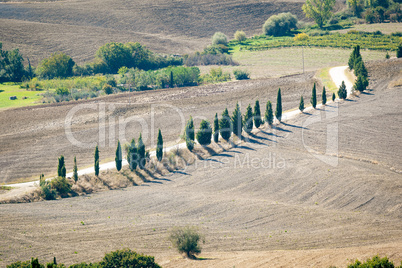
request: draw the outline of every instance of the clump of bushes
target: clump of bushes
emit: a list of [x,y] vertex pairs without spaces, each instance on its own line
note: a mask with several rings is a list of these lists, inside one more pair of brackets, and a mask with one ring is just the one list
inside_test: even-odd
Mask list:
[[234,35],[234,39],[239,42],[245,41],[246,39],[246,35],[244,31],[236,31]]
[[57,198],[57,196],[63,197],[67,197],[72,191],[71,187],[72,187],[71,183],[64,177],[59,177],[55,178],[50,181],[45,180],[42,174],[40,177],[40,183],[41,193],[42,197],[46,200],[53,200]]
[[264,23],[263,28],[263,33],[266,35],[281,36],[286,35],[293,29],[297,29],[297,25],[298,21],[296,16],[288,12],[286,13],[281,13],[277,15],[273,15]]
[[[137,253],[128,249],[122,249],[124,250],[119,250],[105,254],[103,260],[97,263],[85,263],[85,262],[68,266],[71,268],[110,268],[119,267],[142,268],[161,268],[155,261],[153,256],[149,256]],[[37,258],[35,259],[32,258],[31,261],[27,261],[23,262],[19,261],[6,266],[8,268],[44,268],[45,266],[39,262]],[[46,264],[46,267],[56,268],[60,268],[67,267],[63,264],[57,264],[55,257],[53,262]]]
[[202,76],[201,75],[201,80],[205,83],[210,83],[223,82],[231,80],[231,76],[230,73],[224,72],[223,72],[222,68],[218,67],[220,68],[211,68],[209,73]]
[[217,32],[213,35],[212,40],[212,45],[222,45],[227,46],[228,43],[228,39],[226,35],[221,32]]
[[348,268],[374,268],[378,267],[385,268],[402,268],[402,263],[401,261],[401,266],[395,266],[393,262],[388,259],[387,257],[381,258],[377,255],[370,259],[367,259],[367,261],[362,263],[361,261],[357,260],[353,263],[349,265],[348,264]]
[[201,53],[197,53],[190,55],[185,55],[183,61],[186,66],[215,65],[231,65],[235,66],[239,64],[233,60],[232,55],[229,55],[221,52],[213,54],[209,53],[203,53],[205,52]]
[[233,71],[234,75],[237,80],[242,80],[249,79],[250,77],[250,75],[248,71],[240,70],[241,69],[237,69]]

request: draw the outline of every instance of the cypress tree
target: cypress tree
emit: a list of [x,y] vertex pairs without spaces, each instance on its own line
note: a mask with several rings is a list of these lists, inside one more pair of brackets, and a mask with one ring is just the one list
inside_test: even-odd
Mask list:
[[129,167],[131,171],[135,170],[137,167],[138,161],[138,157],[136,143],[134,138],[133,137],[130,144],[126,146],[127,158],[128,164],[129,162]]
[[94,156],[94,164],[95,176],[98,176],[99,174],[99,151],[98,146],[96,146]]
[[322,93],[322,104],[325,105],[327,101],[326,94],[326,90],[324,85]]
[[336,98],[336,96],[334,92],[332,95],[332,101],[334,102]]
[[277,95],[277,99],[276,110],[275,115],[279,122],[280,120],[281,122],[282,112],[282,106],[281,95],[281,91],[279,87]]
[[171,88],[173,88],[174,84],[173,73],[173,71],[170,71],[170,75],[169,86]]
[[58,177],[66,178],[66,171],[64,157],[62,154],[58,160]]
[[310,101],[314,109],[316,108],[317,101],[316,94],[316,84],[314,83],[312,91],[312,96]]
[[78,180],[78,171],[76,157],[74,157],[74,161],[73,174],[73,178],[75,182],[75,184]]
[[221,136],[224,140],[228,141],[230,137],[232,132],[231,125],[231,121],[227,108],[223,111],[222,116],[222,117],[219,122],[219,129]]
[[304,105],[304,101],[303,96],[301,96],[299,105],[299,109],[302,113],[304,109],[305,108]]
[[122,152],[121,147],[119,139],[118,141],[117,148],[115,154],[115,159],[116,167],[117,171],[120,171],[122,167]]
[[350,56],[348,61],[349,69],[351,70],[355,68],[355,63],[357,58],[360,57],[361,57],[360,50],[360,46],[358,45],[356,46],[355,46]]
[[187,137],[186,138],[186,145],[187,149],[191,152],[194,148],[194,141]]
[[270,101],[267,101],[265,115],[265,121],[269,124],[267,125],[271,126],[273,122],[273,114],[272,105]]
[[257,100],[255,101],[254,110],[254,124],[256,128],[259,128],[262,123],[260,107],[259,100]]
[[214,133],[213,138],[215,143],[218,143],[219,139],[219,121],[217,113],[216,114],[214,120]]
[[200,128],[198,132],[197,133],[197,141],[198,141],[200,145],[205,146],[210,144],[211,142],[212,134],[212,130],[208,121],[204,120],[202,120],[200,124]]
[[163,139],[160,128],[159,130],[157,140],[156,156],[158,161],[161,161],[163,157]]
[[253,114],[252,109],[250,104],[249,104],[246,110],[246,113],[244,117],[244,129],[247,134],[250,134],[253,128]]
[[341,99],[346,99],[347,95],[346,85],[345,84],[343,80],[342,83],[340,87],[339,88],[338,93],[338,97]]
[[236,107],[234,111],[232,116],[232,120],[233,132],[236,136],[241,137],[242,129],[243,127],[243,123],[242,116],[239,104],[237,101]]
[[353,87],[353,89],[358,91],[363,92],[365,90],[366,90],[367,85],[366,84],[367,79],[366,79],[361,75],[360,74],[357,78]]
[[186,138],[190,139],[190,140],[194,141],[195,136],[194,129],[194,124],[192,116],[190,116],[190,118],[187,123],[185,131]]
[[399,45],[396,53],[396,57],[398,58],[402,58],[402,45]]
[[146,161],[145,154],[145,146],[142,139],[142,135],[140,132],[140,135],[138,139],[137,151],[138,157],[138,165],[140,169],[142,169],[144,168],[146,163],[144,162]]

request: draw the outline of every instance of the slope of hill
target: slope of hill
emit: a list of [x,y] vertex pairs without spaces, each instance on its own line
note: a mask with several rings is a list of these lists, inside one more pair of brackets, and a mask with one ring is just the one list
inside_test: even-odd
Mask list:
[[62,51],[70,55],[78,62],[88,61],[92,59],[98,47],[107,42],[115,41],[119,42],[136,41],[141,42],[157,52],[180,54],[200,49],[210,42],[210,37],[217,31],[221,31],[230,36],[237,30],[243,29],[249,35],[260,33],[262,25],[269,16],[281,12],[292,12],[300,18],[304,17],[301,9],[302,1],[240,1],[232,0],[218,1],[206,0],[189,2],[182,0],[171,1],[161,0],[157,1],[89,0],[82,1],[61,1],[41,3],[0,3],[0,35],[6,49],[19,47],[24,54],[35,62],[53,52]]

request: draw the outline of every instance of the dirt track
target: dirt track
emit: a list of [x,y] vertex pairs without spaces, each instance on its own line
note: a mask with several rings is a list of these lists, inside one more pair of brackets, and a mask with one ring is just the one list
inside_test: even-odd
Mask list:
[[[257,267],[279,267],[284,266],[311,267],[344,266],[352,259],[372,256],[377,253],[387,255],[399,264],[402,259],[402,190],[401,169],[402,150],[399,135],[401,131],[401,87],[388,89],[387,84],[400,73],[400,60],[369,66],[373,90],[352,100],[330,105],[325,110],[303,115],[272,130],[264,130],[252,136],[249,143],[205,160],[200,160],[185,170],[137,187],[54,201],[0,206],[0,249],[4,263],[37,256],[49,262],[55,254],[59,261],[68,264],[81,261],[98,261],[105,252],[125,247],[156,256],[158,262],[165,267],[233,267],[248,267],[250,261]],[[185,224],[198,225],[206,236],[203,255],[208,260],[188,262],[174,252],[166,238],[171,227]],[[329,158],[326,163],[318,158],[327,150],[328,125],[338,124],[340,158]],[[315,149],[316,153],[310,153],[307,148]],[[321,119],[309,125],[311,119]],[[387,74],[380,73],[387,68]]]

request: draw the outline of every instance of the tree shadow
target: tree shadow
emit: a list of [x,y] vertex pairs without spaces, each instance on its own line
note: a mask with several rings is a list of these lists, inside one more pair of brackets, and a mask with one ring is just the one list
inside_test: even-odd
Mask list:
[[171,172],[173,173],[182,174],[183,175],[190,176],[190,174],[189,173],[178,170]]
[[258,136],[252,133],[250,133],[249,136],[254,137],[252,138],[263,140],[270,141],[270,139],[264,137]]
[[98,175],[98,179],[101,183],[102,181],[102,184],[108,188],[110,190],[114,189],[104,180],[100,177]]
[[289,126],[295,128],[303,129],[308,130],[308,128],[304,127],[291,124],[287,123],[282,123],[286,126]]
[[237,146],[236,148],[249,150],[254,151],[255,151],[255,149],[248,146],[242,145]]
[[281,131],[289,133],[293,133],[291,132],[293,131],[285,129],[278,126],[275,126],[275,129]]
[[374,94],[370,92],[366,92],[365,91],[361,92],[361,94],[368,95],[374,95]]
[[209,161],[211,162],[224,163],[216,159],[208,158],[206,159],[203,160],[205,161]]
[[265,131],[263,130],[261,130],[262,133],[269,136],[275,136],[273,137],[283,138],[283,136],[280,136],[274,133]]
[[138,184],[134,181],[134,177],[130,176],[131,175],[126,172],[128,171],[123,171],[121,174],[125,177],[131,182],[133,186],[138,186]]

